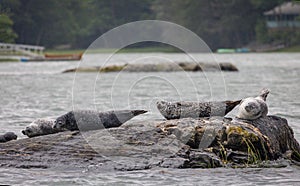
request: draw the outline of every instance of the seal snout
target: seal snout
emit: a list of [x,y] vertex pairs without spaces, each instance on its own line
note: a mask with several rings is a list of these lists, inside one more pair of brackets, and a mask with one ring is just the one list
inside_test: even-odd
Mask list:
[[245,106],[245,110],[248,112],[250,112],[254,109],[254,105],[250,104],[249,104]]
[[55,129],[57,128],[56,121],[53,126],[51,127]]
[[53,129],[57,129],[61,128],[62,124],[62,121],[59,121],[55,120],[53,125],[52,126]]

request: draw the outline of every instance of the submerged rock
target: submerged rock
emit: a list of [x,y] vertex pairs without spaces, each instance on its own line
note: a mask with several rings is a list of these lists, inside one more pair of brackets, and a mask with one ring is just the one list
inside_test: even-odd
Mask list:
[[[299,157],[300,149],[298,142],[295,140],[293,132],[284,118],[273,116],[268,116],[257,120],[250,121],[235,119],[222,118],[196,119],[188,118],[160,121],[144,121],[133,123],[127,123],[118,128],[111,128],[102,130],[88,131],[69,131],[38,137],[10,141],[6,143],[0,144],[0,153],[1,167],[34,168],[82,168],[126,170],[149,169],[155,167],[184,168],[209,168],[226,166],[229,167],[255,167],[259,166],[264,167],[272,166],[272,163],[266,163],[274,160],[289,159],[296,162],[300,161]],[[279,167],[283,164],[275,164],[274,167]]]
[[82,67],[70,69],[63,71],[63,73],[74,72],[117,72],[121,71],[130,72],[165,72],[186,71],[238,71],[237,67],[230,63],[202,63],[184,62],[181,62],[177,63],[157,63],[149,64],[150,63],[141,64],[143,63],[135,64],[111,65],[102,67],[101,66],[89,67]]

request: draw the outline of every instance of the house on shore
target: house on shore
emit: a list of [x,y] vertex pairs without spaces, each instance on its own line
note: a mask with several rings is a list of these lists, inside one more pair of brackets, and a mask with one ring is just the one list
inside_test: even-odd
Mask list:
[[266,25],[269,31],[284,30],[300,30],[300,2],[286,2],[276,7],[275,7],[271,10],[264,12],[264,16],[266,17]]

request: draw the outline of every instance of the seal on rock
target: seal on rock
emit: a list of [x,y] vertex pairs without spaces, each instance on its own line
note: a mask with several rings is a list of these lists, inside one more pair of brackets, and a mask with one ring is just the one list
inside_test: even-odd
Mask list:
[[92,110],[74,110],[76,111],[71,111],[57,118],[53,126],[53,128],[58,129],[64,128],[72,131],[75,130],[79,130],[79,129],[83,131],[92,130],[96,130],[105,128],[109,128],[118,127],[120,126],[127,121],[136,116],[148,112],[144,110],[120,110],[114,111],[100,112]]
[[267,89],[263,89],[258,97],[251,97],[243,99],[240,104],[239,107],[238,113],[236,117],[240,119],[250,120],[254,120],[260,118],[260,117],[264,117],[267,115],[268,111],[268,107],[266,103],[266,99],[268,94],[269,94],[269,90]]
[[17,139],[17,135],[15,133],[11,132],[8,132],[2,135],[0,135],[0,143],[4,143],[12,140],[16,140]]
[[165,118],[169,120],[171,119],[188,118],[188,117],[193,118],[205,117],[218,116],[224,116],[229,112],[237,105],[242,101],[240,100],[236,100],[238,101],[229,101],[201,102],[174,102],[158,101],[156,104],[159,111]]
[[25,128],[25,130],[20,131],[25,135],[26,135],[31,138],[32,137],[39,136],[43,135],[52,134],[64,131],[63,129],[54,129],[52,126],[54,125],[55,119],[45,118],[40,118],[42,119],[38,119],[29,124],[30,125]]

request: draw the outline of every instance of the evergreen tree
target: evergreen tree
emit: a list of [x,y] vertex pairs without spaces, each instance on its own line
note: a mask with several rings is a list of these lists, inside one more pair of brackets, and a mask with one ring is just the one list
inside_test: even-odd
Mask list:
[[13,31],[12,27],[13,25],[13,21],[5,14],[0,14],[0,42],[9,43],[14,43],[16,38],[17,38],[17,34]]

